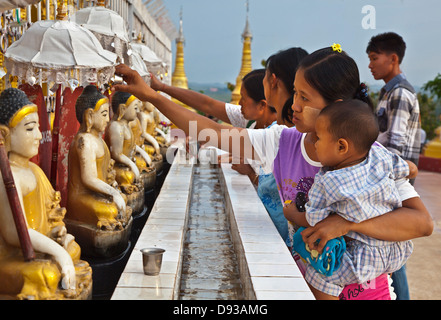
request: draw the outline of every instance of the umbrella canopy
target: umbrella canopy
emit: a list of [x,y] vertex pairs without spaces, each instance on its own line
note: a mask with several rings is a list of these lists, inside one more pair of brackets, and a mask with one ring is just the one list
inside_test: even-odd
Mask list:
[[143,44],[139,42],[131,42],[131,44],[132,50],[138,52],[146,65],[149,71],[153,73],[154,74],[163,74],[167,72],[166,64],[160,59],[157,56],[150,48]]
[[133,51],[131,57],[131,68],[137,71],[144,80],[145,81],[149,84],[150,82],[150,73],[146,65],[142,59],[139,53],[135,51]]
[[5,52],[5,65],[9,73],[31,84],[36,81],[62,83],[66,84],[69,80],[74,79],[78,81],[78,85],[82,86],[92,83],[102,84],[108,82],[113,75],[117,57],[114,53],[103,49],[96,37],[88,30],[72,22],[64,20],[44,20],[36,22],[16,41]]
[[97,37],[104,49],[111,51],[117,54],[118,56],[123,58],[126,64],[130,65],[130,47],[129,38],[124,19],[116,12],[101,6],[94,7],[89,7],[78,10],[75,14],[71,16],[70,20],[89,30]]
[[2,12],[20,7],[21,8],[23,8],[29,5],[36,4],[42,0],[0,0],[0,12]]

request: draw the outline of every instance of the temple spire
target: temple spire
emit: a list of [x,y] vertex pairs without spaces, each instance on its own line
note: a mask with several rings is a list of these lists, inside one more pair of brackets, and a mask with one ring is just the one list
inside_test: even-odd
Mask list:
[[180,23],[179,34],[176,40],[176,54],[175,69],[172,75],[172,86],[188,89],[188,81],[185,73],[184,64],[184,45],[185,41],[183,33],[183,12],[181,6],[180,17]]
[[[180,24],[178,37],[176,39],[176,54],[175,67],[174,71],[172,75],[172,86],[181,88],[188,89],[188,81],[185,73],[184,64],[184,46],[185,40],[183,30],[183,11],[181,6],[180,17]],[[180,101],[176,99],[172,98],[172,102],[173,101],[178,104],[183,106],[188,109],[195,112],[194,109],[184,104]]]
[[245,28],[242,34],[243,49],[242,52],[242,62],[240,71],[238,76],[236,79],[236,84],[235,88],[232,93],[232,98],[231,103],[238,104],[240,97],[240,91],[242,83],[242,78],[247,74],[252,71],[251,45],[252,38],[252,34],[250,30],[249,23],[248,15],[249,11],[249,0],[246,0],[246,12],[247,10],[246,19],[246,23]]

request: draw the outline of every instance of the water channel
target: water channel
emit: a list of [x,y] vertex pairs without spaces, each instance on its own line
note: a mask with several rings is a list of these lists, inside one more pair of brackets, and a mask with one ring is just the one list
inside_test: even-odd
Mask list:
[[217,166],[203,163],[194,166],[192,192],[189,210],[188,227],[184,244],[182,273],[179,299],[184,300],[202,299],[211,300],[240,300],[245,299],[240,279],[238,263],[231,237],[228,216],[226,212],[224,199],[219,179]]

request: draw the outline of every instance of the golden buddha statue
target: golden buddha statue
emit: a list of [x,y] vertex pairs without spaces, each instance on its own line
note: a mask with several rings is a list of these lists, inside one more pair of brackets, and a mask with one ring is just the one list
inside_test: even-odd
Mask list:
[[130,127],[130,122],[136,119],[140,100],[130,94],[122,92],[115,92],[112,98],[112,109],[114,114],[106,131],[105,139],[110,149],[111,158],[115,160],[116,181],[128,199],[127,204],[132,207],[134,214],[143,209],[144,203],[143,193],[144,189],[141,178],[141,172],[148,172],[148,166],[145,158],[136,155],[136,151],[139,150],[135,142],[135,137]]
[[102,137],[109,121],[109,99],[99,92],[96,86],[88,85],[76,101],[76,116],[80,124],[80,129],[72,141],[69,152],[68,177],[68,191],[66,223],[69,231],[73,233],[87,255],[108,257],[119,253],[127,247],[130,232],[132,208],[126,206],[126,198],[118,188],[113,167],[114,162],[110,156],[110,152]]
[[160,146],[157,140],[147,131],[148,127],[153,128],[156,126],[155,120],[152,115],[155,108],[151,103],[147,102],[142,102],[141,108],[137,114],[141,130],[141,138],[139,142],[143,144],[139,145],[148,153],[152,160],[154,166],[158,172],[162,169],[163,157],[161,153]]
[[3,91],[0,97],[0,129],[5,139],[4,143],[8,156],[16,190],[21,204],[31,244],[36,256],[35,260],[25,261],[20,246],[19,235],[16,229],[3,178],[0,181],[0,297],[7,299],[87,299],[91,297],[92,281],[92,270],[87,262],[80,260],[81,248],[74,240],[73,236],[67,233],[63,220],[66,210],[60,207],[60,193],[55,191],[42,170],[35,164],[30,161],[38,152],[42,137],[39,127],[39,120],[37,106],[31,103],[24,92],[14,88],[10,88]]
[[157,109],[158,108],[154,108],[153,112],[154,124],[155,122],[154,131],[154,135],[156,140],[157,140],[161,147],[166,147],[168,146],[168,142],[163,131],[159,128],[160,121],[160,117],[159,112]]
[[143,112],[146,116],[145,122],[145,130],[147,135],[151,136],[158,142],[160,154],[161,154],[163,159],[166,159],[166,153],[168,148],[170,144],[167,140],[164,132],[159,128],[160,124],[160,120],[159,111],[153,105],[149,103],[145,103],[143,108]]
[[[156,173],[157,171],[150,156],[147,152],[143,147],[145,138],[140,120],[137,116],[134,120],[129,123],[135,142],[135,157],[136,163],[140,172],[141,179],[143,183],[144,189],[146,191],[154,188],[156,180]],[[141,112],[139,108],[143,104],[137,99],[140,103],[135,104],[135,108],[137,115]],[[145,167],[144,163],[147,163],[148,167]]]

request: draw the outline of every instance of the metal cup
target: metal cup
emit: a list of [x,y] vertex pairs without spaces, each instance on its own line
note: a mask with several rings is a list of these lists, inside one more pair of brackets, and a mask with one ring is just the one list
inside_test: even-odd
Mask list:
[[152,276],[155,276],[159,274],[161,269],[163,253],[165,252],[165,250],[160,248],[145,248],[140,250],[143,256],[143,266],[144,274]]

